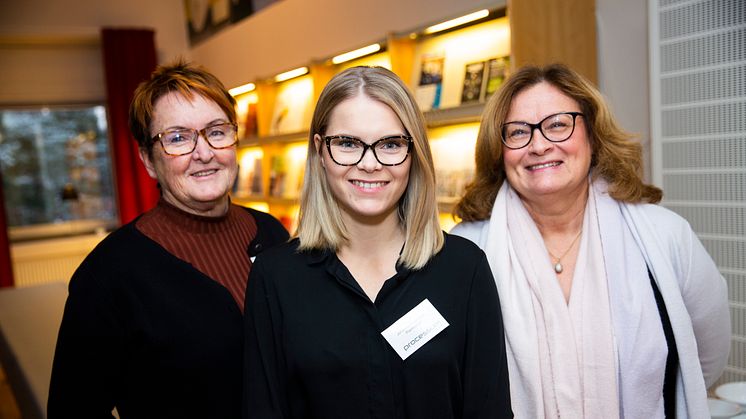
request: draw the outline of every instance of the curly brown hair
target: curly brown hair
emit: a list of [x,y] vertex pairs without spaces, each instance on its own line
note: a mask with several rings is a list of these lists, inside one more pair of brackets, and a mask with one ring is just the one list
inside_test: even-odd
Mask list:
[[529,66],[523,67],[509,77],[499,91],[491,97],[485,107],[477,139],[475,156],[476,164],[475,179],[467,187],[464,195],[454,210],[455,215],[466,221],[475,221],[489,219],[498,192],[506,178],[504,166],[501,132],[514,97],[524,90],[542,82],[547,82],[578,103],[586,121],[587,133],[592,148],[591,167],[594,178],[604,178],[609,184],[609,195],[616,200],[633,203],[641,202],[658,203],[662,198],[662,191],[653,185],[645,184],[642,179],[642,147],[634,138],[619,127],[603,97],[593,85],[579,74],[562,64],[553,64],[543,67]]

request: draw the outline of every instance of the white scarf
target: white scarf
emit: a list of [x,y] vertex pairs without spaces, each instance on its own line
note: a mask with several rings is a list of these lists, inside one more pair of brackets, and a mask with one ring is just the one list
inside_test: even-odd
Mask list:
[[590,190],[569,304],[566,304],[540,233],[516,194],[506,182],[499,192],[494,205],[484,248],[495,276],[501,300],[506,335],[508,362],[511,378],[511,397],[516,418],[649,418],[651,410],[657,413],[654,417],[663,417],[662,385],[666,354],[665,341],[649,281],[644,257],[623,217],[620,204],[607,195],[605,182],[595,182]]

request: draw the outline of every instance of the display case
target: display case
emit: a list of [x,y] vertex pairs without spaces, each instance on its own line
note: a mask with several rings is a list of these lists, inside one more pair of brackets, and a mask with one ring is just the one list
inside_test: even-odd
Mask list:
[[390,69],[400,76],[414,94],[425,117],[435,162],[441,223],[447,231],[455,222],[451,212],[474,173],[474,149],[481,115],[486,101],[497,89],[515,64],[511,51],[511,28],[505,8],[475,12],[472,22],[437,31],[436,26],[398,34],[382,34],[382,39],[367,47],[375,53],[338,64],[332,59],[313,62],[300,71],[306,75],[287,81],[257,81],[255,91],[237,97],[242,133],[239,149],[240,170],[233,196],[235,202],[271,212],[293,232],[297,222],[298,200],[302,183],[309,136],[308,131],[315,103],[322,89],[334,75],[349,67],[360,65],[376,65]]

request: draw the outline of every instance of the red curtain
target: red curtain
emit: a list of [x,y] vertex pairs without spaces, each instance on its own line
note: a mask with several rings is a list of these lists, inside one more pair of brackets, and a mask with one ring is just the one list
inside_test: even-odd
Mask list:
[[101,33],[107,96],[108,115],[117,192],[119,215],[122,224],[127,223],[143,212],[153,207],[158,200],[159,194],[155,181],[149,177],[139,158],[137,145],[128,128],[128,109],[134,90],[140,82],[147,80],[157,64],[154,36],[154,31],[145,29],[122,29],[104,28]]
[[10,287],[14,285],[13,275],[11,261],[7,221],[4,198],[2,175],[0,172],[0,288],[5,287]]

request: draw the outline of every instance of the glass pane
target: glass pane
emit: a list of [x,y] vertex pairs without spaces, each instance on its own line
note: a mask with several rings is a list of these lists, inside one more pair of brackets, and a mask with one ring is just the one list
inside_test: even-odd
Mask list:
[[115,220],[116,212],[105,108],[101,106],[76,107],[9,109],[0,110],[0,163],[9,227],[16,227],[55,223],[78,220]]

